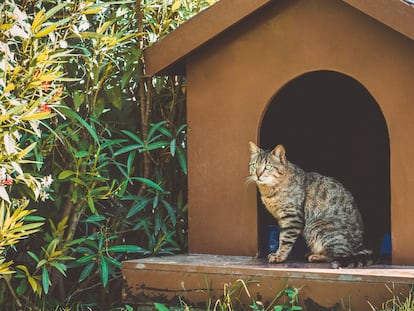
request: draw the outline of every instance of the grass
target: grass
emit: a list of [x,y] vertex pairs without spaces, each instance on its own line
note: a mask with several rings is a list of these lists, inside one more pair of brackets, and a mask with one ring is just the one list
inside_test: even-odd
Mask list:
[[[262,302],[253,298],[248,288],[249,284],[257,284],[257,281],[246,281],[239,279],[232,284],[230,283],[225,283],[223,287],[223,295],[217,300],[213,301],[211,297],[211,293],[208,286],[208,298],[206,305],[206,311],[228,311],[243,310],[266,311],[290,311],[303,310],[301,306],[298,303],[298,299],[299,289],[290,287],[287,286],[287,280],[282,284],[281,288],[270,303],[266,305]],[[180,299],[180,303],[179,310],[188,311],[200,310],[193,308]],[[157,311],[169,311],[172,310],[163,304],[158,303],[154,303],[154,306]],[[241,296],[246,295],[250,304],[247,305],[242,302]],[[206,282],[208,284],[207,279]]]
[[369,302],[368,302],[370,306],[373,311],[414,311],[414,289],[412,286],[407,294],[401,293],[396,293],[394,284],[392,287],[385,285],[388,290],[392,295],[392,297],[383,303],[380,308],[375,307]]

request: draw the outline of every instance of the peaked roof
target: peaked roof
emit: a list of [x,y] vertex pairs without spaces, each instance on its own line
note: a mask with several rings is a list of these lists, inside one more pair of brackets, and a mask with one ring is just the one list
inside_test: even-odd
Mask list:
[[[221,0],[209,8],[195,16],[188,21],[144,51],[144,55],[146,63],[146,74],[150,76],[158,74],[185,74],[185,58],[193,51],[214,38],[256,11],[278,0]],[[410,0],[335,0],[345,2],[369,16],[370,16],[389,27],[414,40],[414,1]]]

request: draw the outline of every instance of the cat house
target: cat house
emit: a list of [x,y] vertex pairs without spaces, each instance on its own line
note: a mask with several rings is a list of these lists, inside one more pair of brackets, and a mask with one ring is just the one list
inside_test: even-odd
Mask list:
[[177,29],[145,51],[147,75],[185,74],[187,81],[189,236],[189,253],[257,256],[263,253],[263,232],[273,221],[260,206],[255,185],[246,185],[247,167],[249,159],[248,141],[257,141],[263,148],[271,148],[280,143],[285,145],[289,159],[307,170],[320,172],[338,179],[357,197],[366,227],[366,239],[369,246],[378,250],[388,235],[392,237],[392,263],[397,264],[414,264],[414,190],[414,145],[411,141],[414,134],[414,8],[405,1],[395,0],[382,1],[372,0],[260,0],[250,1],[222,0]]
[[[125,261],[122,266],[125,282],[122,299],[129,303],[170,302],[179,296],[195,304],[215,299],[221,297],[228,283],[237,284],[238,280],[253,280],[261,283],[252,290],[259,299],[271,301],[288,276],[290,285],[300,288],[301,303],[309,310],[332,310],[341,303],[350,299],[354,310],[367,310],[367,296],[371,305],[380,305],[389,294],[383,283],[392,283],[398,293],[409,291],[414,275],[414,246],[411,239],[414,235],[414,65],[414,8],[410,0],[222,0],[196,16],[145,51],[146,75],[183,74],[187,80],[188,162],[188,254],[166,257]],[[307,171],[314,171],[336,178],[352,192],[358,202],[365,226],[366,245],[393,265],[377,265],[362,269],[342,269],[334,271],[323,265],[306,264],[303,259],[292,259],[291,263],[271,265],[266,262],[266,254],[277,239],[274,220],[261,205],[255,185],[246,183],[250,158],[249,141],[257,142],[262,148],[269,149],[280,143],[285,146],[287,158]]]
[[185,74],[187,80],[188,148],[189,252],[195,254],[207,254],[264,256],[266,228],[275,222],[260,205],[255,185],[247,185],[249,154],[248,141],[254,141],[264,148],[273,148],[277,143],[285,146],[288,159],[309,171],[316,171],[339,179],[356,196],[366,228],[366,244],[379,253],[384,242],[390,235],[392,242],[392,264],[414,264],[414,250],[411,239],[414,234],[414,51],[414,9],[408,1],[392,0],[383,1],[373,0],[222,0],[177,29],[145,51],[147,75]]

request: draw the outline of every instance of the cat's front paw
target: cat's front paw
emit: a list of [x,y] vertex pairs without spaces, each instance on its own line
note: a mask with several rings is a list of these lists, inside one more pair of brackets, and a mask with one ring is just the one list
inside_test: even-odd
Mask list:
[[315,254],[310,254],[308,257],[308,262],[321,262],[330,261],[330,257],[325,254],[317,254],[313,253]]
[[286,256],[281,256],[276,253],[272,253],[268,255],[268,262],[271,263],[280,263],[285,261],[286,260]]

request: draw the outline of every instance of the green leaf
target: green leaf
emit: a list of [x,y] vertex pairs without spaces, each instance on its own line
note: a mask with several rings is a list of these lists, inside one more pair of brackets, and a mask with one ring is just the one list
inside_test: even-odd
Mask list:
[[259,311],[261,310],[255,301],[253,299],[252,305],[250,305],[250,307],[252,310]]
[[68,241],[68,246],[71,246],[83,243],[87,240],[87,237],[80,237],[82,238],[75,239],[69,242]]
[[41,267],[43,267],[47,264],[47,260],[45,259],[41,259],[43,260],[39,260],[36,266],[36,270],[37,269]]
[[165,124],[166,124],[166,121],[163,121],[153,124],[150,125],[150,130],[148,131],[147,140],[151,140],[154,133]]
[[20,280],[19,283],[20,283],[16,290],[16,293],[18,296],[22,296],[25,292],[27,288],[27,284],[28,284],[26,280],[24,279],[22,280]]
[[123,133],[130,138],[142,146],[144,145],[144,144],[140,137],[139,138],[136,134],[126,130],[121,130],[122,134]]
[[82,222],[93,223],[97,224],[98,223],[101,221],[107,220],[106,219],[106,217],[102,215],[94,214],[96,215],[92,215],[87,218],[88,219],[82,220]]
[[187,126],[186,124],[182,124],[177,130],[176,132],[176,136],[179,136],[184,130]]
[[90,276],[95,267],[95,261],[90,261],[82,271],[78,279],[79,283],[83,281]]
[[155,301],[154,306],[157,311],[170,311],[169,308],[164,305],[165,304],[157,303]]
[[181,169],[186,176],[187,174],[187,163],[185,154],[182,150],[181,148],[177,148],[177,153],[178,159]]
[[74,158],[80,158],[85,157],[90,155],[91,154],[87,151],[78,151],[74,156]]
[[98,245],[98,250],[102,250],[105,240],[105,236],[103,234],[99,234]]
[[151,143],[145,146],[144,150],[147,151],[149,151],[157,149],[164,148],[169,145],[169,142],[165,141],[159,141],[157,142]]
[[103,143],[101,144],[101,148],[104,149],[107,147],[109,147],[115,145],[120,145],[120,144],[128,142],[128,140],[124,139],[105,139]]
[[175,156],[176,146],[176,139],[172,139],[170,143],[170,152],[173,157]]
[[100,270],[101,278],[103,285],[103,286],[105,289],[108,283],[109,275],[108,263],[106,260],[105,256],[101,256],[100,259]]
[[[66,277],[66,273],[67,267],[65,264],[57,262],[52,262],[51,265],[52,266],[57,270],[64,276]],[[71,258],[71,259],[73,258],[69,257],[67,258]],[[61,257],[60,259],[62,259]]]
[[129,82],[134,72],[133,70],[133,69],[126,72],[122,75],[121,82],[121,88],[125,88],[126,86]]
[[134,207],[129,210],[126,217],[129,218],[133,216],[139,212],[146,207],[151,200],[149,199],[142,199],[134,205]]
[[91,235],[84,241],[84,244],[96,250],[99,250],[98,243],[96,242],[101,236],[102,238],[102,234],[98,233],[95,233]]
[[165,192],[164,189],[157,184],[150,180],[142,177],[134,177],[133,180],[135,180],[139,181],[156,190],[160,192]]
[[44,14],[44,16],[45,20],[44,21],[48,19],[51,17],[66,6],[67,4],[68,6],[69,2],[65,2],[58,4],[55,6],[54,6]]
[[[86,188],[90,187],[89,186],[89,184],[85,182],[85,181],[81,179],[76,177],[73,177],[69,179],[71,181],[77,184],[82,185]],[[75,198],[75,194],[77,193],[73,192],[72,194],[72,198],[74,202],[76,201]]]
[[41,261],[40,260],[37,255],[30,251],[27,251],[27,254],[31,257],[37,262]]
[[90,255],[81,257],[75,261],[79,263],[84,263],[92,261],[94,261],[94,258],[97,256],[94,254],[92,255]]
[[121,268],[122,265],[121,262],[120,262],[113,258],[107,257],[105,257],[108,262],[109,263],[113,266],[118,267],[116,268]]
[[131,145],[121,148],[115,152],[114,151],[113,156],[117,156],[121,154],[126,153],[131,151],[140,150],[143,148],[143,145],[137,144],[133,144],[135,145]]
[[176,224],[176,218],[175,211],[172,205],[170,205],[170,203],[165,200],[162,200],[162,202],[165,207],[166,208],[169,215],[172,223],[174,227]]
[[116,245],[108,247],[108,252],[123,253],[145,253],[146,251],[146,250],[138,246],[134,245]]
[[49,285],[50,287],[51,283],[48,271],[47,270],[46,266],[43,266],[42,269],[42,281],[43,291],[47,294],[49,290]]
[[31,144],[23,150],[18,153],[18,156],[21,158],[25,157],[26,155],[36,147],[37,143],[35,142]]
[[84,103],[85,99],[85,93],[79,90],[75,90],[73,94],[73,98],[75,109],[77,109]]
[[58,179],[60,179],[60,180],[68,178],[68,177],[73,175],[76,174],[74,171],[69,170],[65,170],[63,171],[58,175]]
[[90,249],[86,247],[80,246],[78,247],[77,247],[73,250],[76,252],[86,254],[95,254],[95,252],[94,252]]
[[157,141],[159,139],[161,139],[162,135],[160,134],[156,134],[158,135],[155,135],[149,138],[147,138],[146,142],[145,140],[146,146]]
[[106,100],[102,97],[98,97],[96,101],[93,108],[92,115],[93,117],[98,118],[101,116],[104,111],[106,106],[105,101]]
[[128,176],[126,176],[129,180],[129,175],[131,174],[135,158],[136,153],[135,152],[131,152],[128,156],[127,163],[127,168]]
[[158,131],[169,138],[172,138],[173,136],[169,129],[168,129],[165,127],[161,127],[157,129],[159,130]]
[[159,211],[157,209],[155,212],[154,226],[154,230],[155,234],[158,234],[159,230],[160,232],[162,220],[161,219],[161,215]]
[[92,213],[96,214],[98,213],[96,209],[93,197],[90,195],[87,196],[87,201],[89,208]]
[[26,221],[41,222],[47,220],[43,217],[34,215],[27,215],[29,216],[25,216],[24,219]]
[[84,126],[86,130],[87,130],[98,145],[99,145],[99,138],[96,132],[92,127],[90,124],[89,124],[78,114],[76,112],[65,106],[62,106],[59,108],[65,110],[64,114],[72,118],[73,119],[77,120],[80,124]]
[[153,199],[152,207],[153,211],[157,208],[159,201],[159,195],[156,195]]

